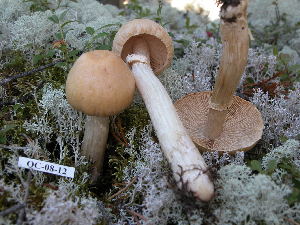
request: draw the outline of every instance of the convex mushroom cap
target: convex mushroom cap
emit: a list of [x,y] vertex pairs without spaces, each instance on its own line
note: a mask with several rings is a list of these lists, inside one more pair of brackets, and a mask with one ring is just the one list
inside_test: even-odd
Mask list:
[[141,38],[147,43],[150,54],[150,64],[152,69],[155,74],[159,74],[170,65],[173,57],[173,45],[172,40],[166,30],[158,24],[148,19],[135,19],[125,24],[120,28],[115,37],[113,43],[113,51],[117,54],[121,56],[124,61],[126,61],[126,57],[131,54],[133,54],[134,49],[134,45],[137,38]]
[[104,50],[97,50],[89,52],[83,54],[77,59],[69,73],[66,84],[66,94],[68,102],[76,109],[83,112],[88,115],[93,116],[108,116],[116,114],[120,112],[130,105],[133,99],[135,87],[135,80],[130,70],[120,57],[112,52]]
[[261,138],[264,125],[261,114],[253,104],[237,96],[233,96],[232,103],[227,110],[226,116],[223,127],[223,130],[220,136],[214,140],[211,140],[205,136],[204,131],[208,117],[210,100],[212,92],[201,92],[197,93],[194,93],[187,95],[175,102],[175,106],[178,114],[185,127],[188,131],[193,141],[201,151],[217,151],[224,152],[229,151],[233,153],[237,151],[245,151],[251,149]]

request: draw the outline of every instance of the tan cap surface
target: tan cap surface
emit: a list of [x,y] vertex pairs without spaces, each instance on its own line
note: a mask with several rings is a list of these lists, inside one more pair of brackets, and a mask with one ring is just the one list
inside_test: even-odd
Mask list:
[[233,101],[228,110],[224,125],[222,134],[218,138],[213,141],[206,138],[203,134],[207,119],[209,110],[209,101],[211,96],[211,92],[200,92],[187,95],[175,102],[175,106],[179,116],[195,144],[203,151],[218,151],[227,152],[243,151],[251,149],[257,142],[261,138],[264,125],[263,126],[263,121],[260,113],[253,104],[236,96],[233,97]]
[[76,61],[70,71],[66,83],[66,93],[68,102],[76,109],[83,112],[88,115],[95,116],[108,116],[116,114],[123,110],[132,102],[135,88],[135,81],[129,68],[120,57],[109,51],[97,50],[82,54]]
[[172,40],[165,29],[161,26],[153,21],[148,19],[135,19],[123,25],[117,33],[114,39],[113,44],[113,51],[120,55],[124,61],[128,55],[133,53],[133,48],[134,42],[136,37],[141,37],[147,42],[150,52],[150,63],[153,70],[155,74],[159,74],[166,68],[170,65],[173,57],[173,45]]

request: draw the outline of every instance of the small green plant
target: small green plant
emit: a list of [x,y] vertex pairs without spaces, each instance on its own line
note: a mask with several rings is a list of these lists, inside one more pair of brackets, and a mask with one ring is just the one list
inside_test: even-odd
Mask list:
[[185,27],[183,28],[187,29],[188,33],[193,33],[193,31],[197,28],[199,27],[195,24],[191,24],[190,16],[189,15],[187,11],[185,18]]
[[[41,11],[51,10],[60,8],[62,5],[63,0],[57,0],[56,2],[56,6],[49,7],[54,3],[53,2],[46,0],[24,0],[22,1],[31,3],[30,9],[32,12]],[[77,2],[77,0],[76,0],[70,0],[68,1]]]
[[162,0],[159,0],[158,3],[158,8],[156,12],[156,17],[154,17],[154,19],[155,21],[163,26],[164,25],[163,22],[162,14],[163,4]]
[[120,23],[108,24],[96,29],[92,27],[88,26],[85,29],[85,35],[89,35],[91,37],[85,42],[83,50],[74,49],[70,47],[66,40],[66,36],[69,31],[74,30],[71,28],[67,28],[67,25],[74,22],[78,22],[75,20],[65,20],[68,10],[66,10],[59,15],[53,15],[48,19],[59,26],[59,31],[55,35],[55,40],[52,44],[53,48],[36,55],[33,58],[33,64],[37,64],[47,59],[51,59],[59,52],[61,53],[61,57],[60,61],[55,65],[58,67],[64,68],[75,61],[80,53],[93,50],[112,50],[112,43],[117,29],[112,29],[112,31],[103,31],[103,29],[113,27],[119,28],[121,25]]
[[24,2],[30,2],[31,4],[30,9],[32,12],[41,11],[45,11],[50,9],[50,2],[47,0],[24,0]]
[[150,9],[141,7],[141,3],[137,0],[131,0],[128,5],[126,5],[124,12],[120,13],[123,15],[129,13],[134,13],[136,14],[136,18],[142,18],[151,16],[151,12]]
[[[284,182],[282,183],[287,183],[291,182],[293,187],[292,192],[287,198],[289,205],[293,205],[300,202],[300,169],[296,166],[291,158],[278,153],[276,154],[277,158],[276,159],[266,160],[263,159],[263,161],[257,160],[252,160],[249,162],[249,166],[252,170],[253,172],[267,175],[272,177],[273,176],[279,171],[283,171],[284,176],[280,179]],[[282,155],[281,157],[279,156]]]
[[8,125],[4,125],[2,129],[0,131],[0,144],[6,144],[7,138],[7,132],[14,129],[17,126],[14,124],[6,124]]
[[[115,27],[119,28],[121,25],[120,23],[117,23],[113,24],[108,24],[97,29],[95,29],[92,27],[86,27],[85,32],[91,36],[91,37],[85,44],[84,51],[88,51],[92,49],[101,50],[111,50],[112,48],[112,44],[116,31],[106,32],[101,31],[102,29],[110,27]],[[105,38],[100,42],[102,43],[97,42],[100,38]]]
[[71,23],[76,22],[76,20],[69,20],[65,21],[66,14],[68,13],[68,10],[64,10],[59,16],[55,15],[50,16],[48,19],[59,26],[59,30],[55,35],[55,40],[53,43],[53,49],[51,49],[47,51],[41,51],[43,52],[34,56],[33,57],[33,64],[37,64],[45,60],[46,59],[51,59],[56,55],[57,51],[61,52],[61,56],[62,56],[61,60],[55,65],[59,67],[64,67],[71,63],[75,61],[80,51],[75,49],[71,49],[68,45],[65,39],[68,31],[72,30],[71,28],[67,29],[65,29],[67,25]]
[[169,23],[167,22],[165,22],[163,18],[162,11],[164,4],[162,0],[157,0],[158,4],[158,5],[157,9],[155,13],[148,8],[143,7],[141,2],[138,1],[140,0],[133,0],[128,3],[125,8],[125,9],[119,14],[124,16],[134,14],[137,19],[142,18],[148,18],[155,21],[156,22],[163,26],[164,26]]
[[287,15],[285,13],[281,13],[278,4],[278,0],[274,0],[273,4],[275,8],[275,20],[271,21],[270,25],[265,26],[263,30],[259,30],[254,27],[250,25],[251,30],[255,38],[255,42],[253,44],[256,46],[260,46],[264,44],[265,43],[276,46],[282,46],[286,45],[291,38],[295,36],[296,32],[300,27],[300,22],[297,23],[293,25],[290,24],[287,19]]
[[278,64],[278,69],[284,72],[280,75],[280,81],[283,82],[291,84],[295,82],[299,82],[300,80],[300,64],[298,64],[290,65],[291,57],[291,56],[286,54],[280,53],[280,55],[274,46],[274,49],[273,54],[278,57],[277,58],[279,63]]
[[60,31],[55,34],[56,41],[54,43],[54,47],[55,47],[62,52],[62,57],[64,61],[57,65],[60,66],[65,66],[69,63],[75,61],[79,52],[79,50],[69,48],[65,40],[67,32],[73,29],[65,29],[66,25],[67,25],[71,23],[76,22],[76,20],[68,20],[64,22],[66,15],[68,11],[66,10],[63,12],[58,16],[54,15],[48,18],[51,20],[51,21],[59,25],[59,30]]

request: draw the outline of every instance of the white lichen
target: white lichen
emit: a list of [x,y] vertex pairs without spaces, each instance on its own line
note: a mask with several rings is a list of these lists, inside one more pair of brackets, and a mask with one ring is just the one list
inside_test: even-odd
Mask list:
[[256,222],[263,221],[267,224],[285,224],[285,212],[290,208],[285,198],[291,193],[291,188],[284,184],[277,185],[270,177],[262,174],[252,175],[252,171],[246,166],[229,165],[222,168],[218,173],[220,177],[216,182],[217,188],[217,193],[216,202],[221,205],[213,211],[218,220],[217,224],[256,224]]
[[300,150],[299,152],[300,145],[299,141],[291,139],[284,143],[284,145],[278,147],[270,151],[267,155],[263,157],[262,161],[262,165],[263,169],[267,169],[268,168],[271,161],[275,162],[276,164],[280,162],[281,160],[286,159],[290,160],[291,164],[293,162],[297,165],[298,163],[298,168],[300,169],[299,164],[300,166]]
[[10,34],[10,41],[9,45],[10,45],[12,49],[24,51],[28,51],[32,53],[35,49],[48,43],[48,45],[51,39],[52,41],[54,34],[58,31],[59,27],[47,18],[53,15],[51,11],[46,11],[44,12],[36,12],[29,15],[23,15],[19,17],[15,22],[11,24],[9,28]]
[[45,145],[50,142],[52,137],[56,137],[57,144],[60,150],[60,157],[59,161],[61,161],[66,154],[70,151],[74,157],[75,165],[78,166],[86,163],[82,156],[80,154],[80,149],[81,143],[80,136],[80,132],[83,131],[84,125],[84,118],[83,114],[73,109],[68,103],[65,96],[63,89],[55,89],[51,86],[46,86],[43,90],[43,94],[41,99],[37,103],[40,112],[35,115],[31,121],[27,121],[24,123],[24,127],[26,130],[36,134],[43,143]]
[[[187,218],[184,214],[184,209],[176,193],[174,191],[175,183],[173,189],[171,186],[169,175],[165,159],[159,145],[152,140],[151,135],[151,126],[147,126],[142,133],[141,143],[140,146],[129,145],[125,151],[137,158],[136,160],[125,169],[124,179],[128,181],[134,177],[138,178],[133,187],[128,192],[132,203],[138,196],[142,194],[143,200],[141,204],[131,209],[138,210],[143,215],[145,219],[141,220],[142,224],[156,224],[167,225],[168,223],[173,221],[177,224],[188,224]],[[135,221],[127,213],[123,212],[118,222],[121,224],[125,221]],[[134,132],[132,132],[127,137],[134,138]],[[200,222],[200,217],[196,219]]]
[[267,142],[272,141],[276,144],[280,142],[280,137],[287,137],[291,138],[295,137],[299,135],[300,119],[300,104],[299,99],[300,95],[299,86],[299,82],[295,84],[296,89],[290,91],[287,97],[283,96],[271,98],[268,93],[264,93],[261,89],[257,89],[250,101],[255,104],[258,109],[261,113],[263,118],[265,127],[262,138]]
[[34,211],[27,214],[28,219],[30,225],[47,225],[51,224],[62,225],[69,225],[96,224],[101,217],[103,216],[100,210],[97,200],[90,197],[86,198],[80,198],[76,196],[70,198],[68,194],[60,189],[51,193],[50,193],[48,197],[44,200],[43,207],[40,211]]

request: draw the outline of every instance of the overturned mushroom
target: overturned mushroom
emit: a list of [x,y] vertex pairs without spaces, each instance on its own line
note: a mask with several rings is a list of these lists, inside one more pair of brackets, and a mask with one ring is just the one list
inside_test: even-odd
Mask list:
[[249,43],[247,19],[247,11],[248,0],[241,0],[229,1],[223,0],[220,14],[221,18],[220,30],[223,47],[219,73],[216,82],[215,86],[212,92],[193,93],[184,97],[176,102],[175,106],[180,117],[195,143],[203,150],[220,151],[230,151],[247,150],[251,149],[262,136],[263,122],[259,112],[253,104],[238,97],[233,95],[239,83],[247,62]]
[[173,174],[179,188],[191,193],[200,200],[207,201],[211,199],[214,192],[214,188],[208,174],[207,167],[201,155],[188,135],[183,125],[179,119],[171,100],[163,86],[155,75],[161,72],[170,65],[173,54],[173,50],[172,41],[167,32],[159,25],[151,20],[143,19],[136,19],[122,26],[116,35],[113,44],[113,51],[118,54],[131,65],[137,87],[145,103],[152,121],[155,130],[163,151],[172,168]]
[[103,160],[109,129],[109,116],[114,115],[122,111],[132,102],[135,88],[135,82],[130,70],[120,57],[109,51],[98,50],[85,53],[78,58],[71,69],[68,75],[66,85],[66,94],[68,102],[76,109],[83,112],[88,115],[86,120],[84,136],[82,147],[83,154],[91,159],[94,163],[93,180],[98,177],[102,167]]

